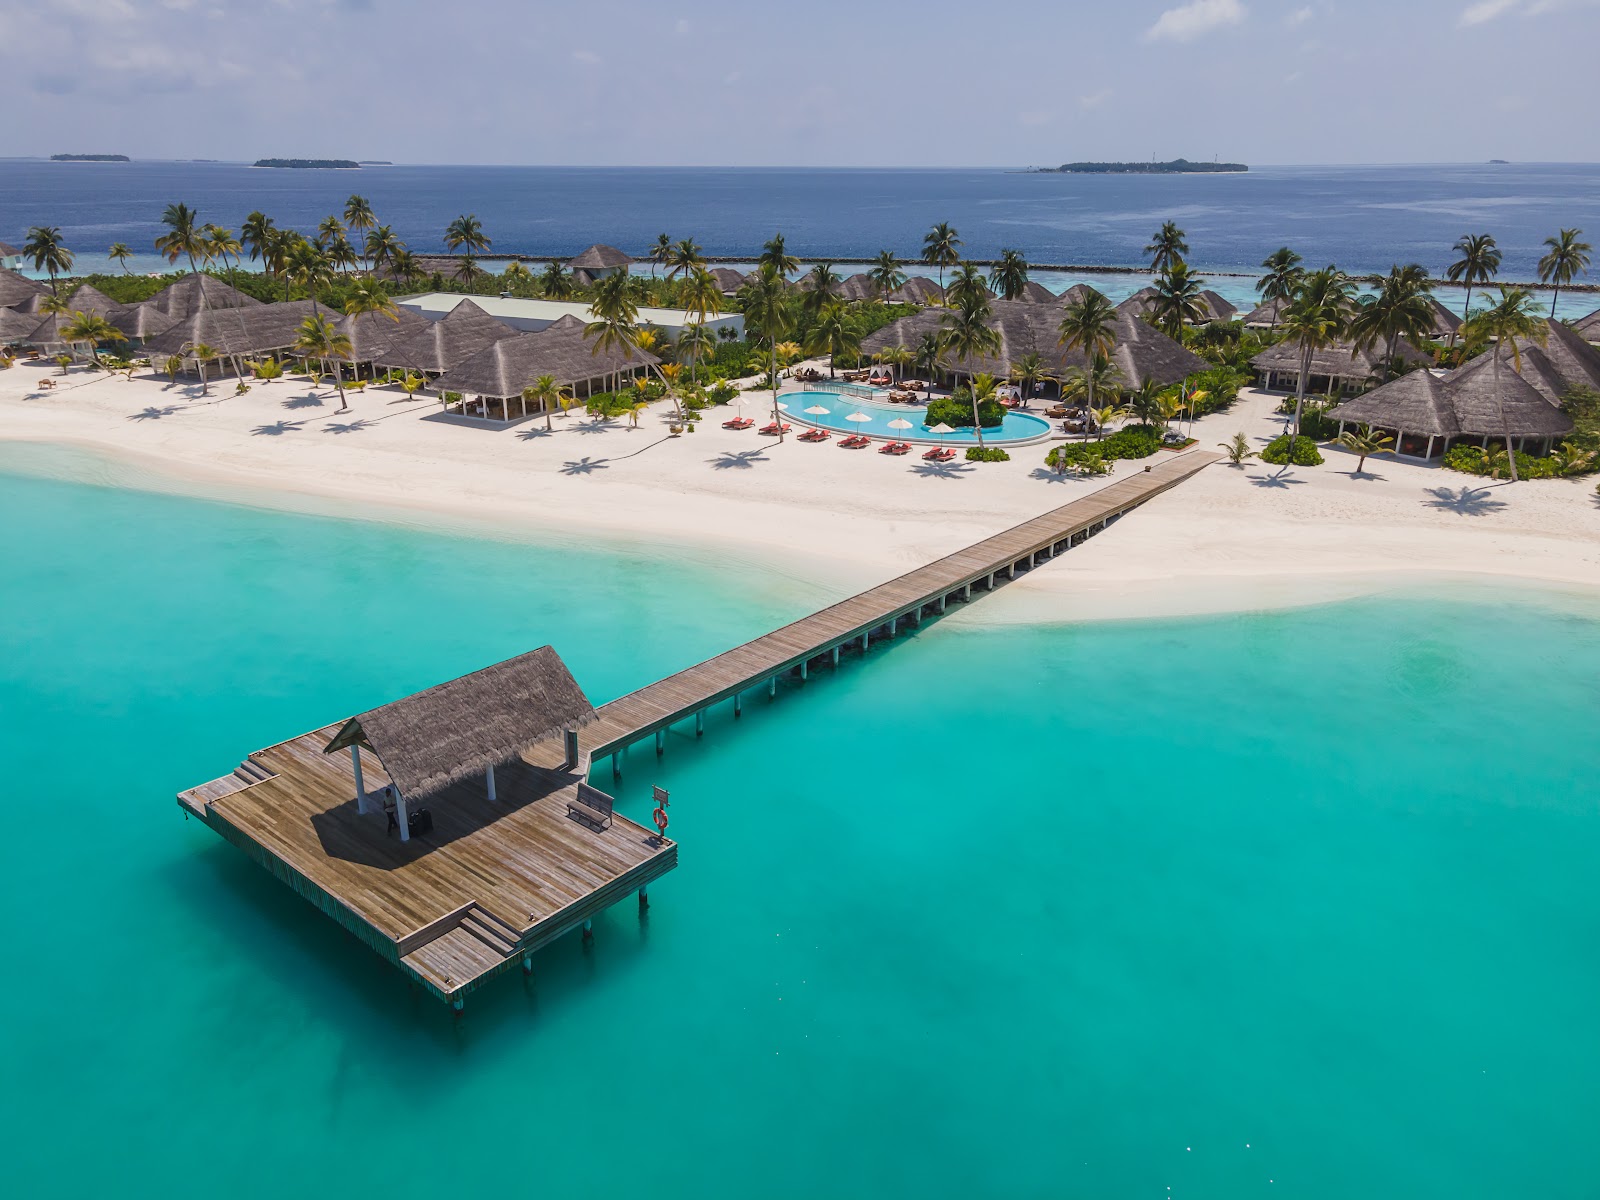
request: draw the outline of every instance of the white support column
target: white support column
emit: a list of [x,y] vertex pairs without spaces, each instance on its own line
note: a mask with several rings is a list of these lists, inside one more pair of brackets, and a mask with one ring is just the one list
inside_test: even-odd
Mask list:
[[862,648],[864,652],[870,647],[870,631],[864,631],[862,635]]
[[664,755],[665,741],[665,729],[661,728],[656,731],[655,736],[655,749],[658,757]]
[[490,803],[495,803],[497,799],[495,768],[491,764],[486,770],[485,774],[487,798]]
[[803,682],[804,681],[808,680],[809,660],[803,660],[800,665],[800,676]]
[[769,698],[775,698],[776,690],[776,681],[777,677],[775,675],[769,679]]
[[704,710],[699,710],[696,714],[696,737],[702,736],[704,732]]
[[404,797],[396,786],[394,792],[396,799],[396,816],[399,830],[400,840],[404,842],[409,842],[409,821],[406,802]]
[[350,749],[354,773],[358,813],[363,815],[368,812],[368,798],[364,785],[363,773],[358,744],[351,743]]
[[832,649],[831,653],[832,663],[833,667],[837,668],[839,664],[840,654],[840,647],[836,644]]

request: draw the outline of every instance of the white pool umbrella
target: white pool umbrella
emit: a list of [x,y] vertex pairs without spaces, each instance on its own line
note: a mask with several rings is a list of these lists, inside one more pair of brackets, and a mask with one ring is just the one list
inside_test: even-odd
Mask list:
[[804,412],[809,415],[828,415],[832,410],[820,405],[815,405],[805,409]]
[[896,418],[888,423],[888,427],[895,430],[906,430],[914,428],[912,423],[902,418]]
[[955,430],[946,423],[942,422],[934,426],[930,427],[929,432],[940,435],[952,433]]
[[854,413],[847,415],[845,419],[854,422],[869,422],[874,419],[869,415],[858,411]]

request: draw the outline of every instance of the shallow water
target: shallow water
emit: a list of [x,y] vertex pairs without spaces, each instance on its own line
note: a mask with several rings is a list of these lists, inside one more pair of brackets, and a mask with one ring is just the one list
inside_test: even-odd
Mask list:
[[1,474],[0,767],[7,783],[10,848],[2,894],[10,910],[0,1113],[15,1194],[423,1196],[532,1188],[557,1196],[1071,1195],[1249,1197],[1578,1195],[1594,1187],[1600,906],[1591,884],[1600,838],[1594,800],[1600,623],[1537,605],[1391,598],[1220,619],[985,630],[956,615],[743,711],[631,759],[619,803],[642,817],[651,783],[671,787],[683,866],[655,887],[647,923],[628,904],[540,955],[534,985],[510,978],[473,996],[464,1021],[410,995],[396,973],[175,807],[172,794],[274,739],[549,640],[599,701],[808,610],[817,598],[788,582],[620,555],[555,551]]

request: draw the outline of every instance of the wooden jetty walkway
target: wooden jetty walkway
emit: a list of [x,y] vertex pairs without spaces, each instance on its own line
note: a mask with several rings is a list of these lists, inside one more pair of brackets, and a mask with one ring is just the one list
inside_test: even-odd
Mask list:
[[516,965],[531,973],[535,951],[580,926],[588,938],[593,917],[633,892],[645,906],[649,883],[677,866],[677,843],[612,811],[610,798],[585,782],[592,764],[608,755],[617,774],[622,750],[653,737],[659,754],[670,726],[693,718],[700,733],[707,708],[730,700],[737,716],[744,692],[762,688],[775,695],[778,679],[839,662],[842,652],[870,644],[1049,560],[1221,458],[1214,453],[1193,451],[1172,456],[1078,499],[594,709],[549,647],[251,754],[233,773],[178,794],[178,803],[396,966],[423,989],[461,1009],[466,993]]

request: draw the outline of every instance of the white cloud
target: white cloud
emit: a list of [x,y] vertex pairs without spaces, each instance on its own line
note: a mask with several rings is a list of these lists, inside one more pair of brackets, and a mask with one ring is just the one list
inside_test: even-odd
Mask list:
[[1579,8],[1594,8],[1600,0],[1479,0],[1463,10],[1458,23],[1465,27],[1483,24],[1511,13],[1529,17]]
[[1476,25],[1490,21],[1518,7],[1522,0],[1481,0],[1462,12],[1459,23],[1464,26]]
[[1290,13],[1285,17],[1285,24],[1292,28],[1303,24],[1311,20],[1314,15],[1313,9],[1307,6]]
[[1078,103],[1083,110],[1090,110],[1100,108],[1111,99],[1113,94],[1110,89],[1103,89],[1091,94],[1080,96]]
[[599,55],[592,51],[580,49],[572,52],[572,58],[577,62],[586,65],[599,65],[602,61]]
[[1148,40],[1165,39],[1188,41],[1219,28],[1243,22],[1247,12],[1239,0],[1190,0],[1192,2],[1164,11],[1145,36]]

